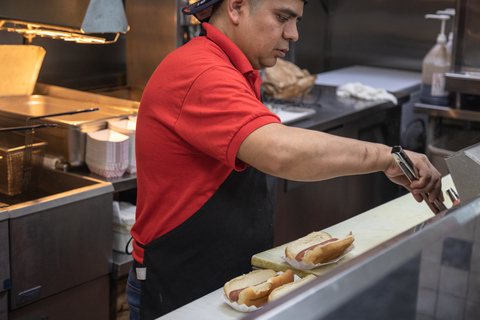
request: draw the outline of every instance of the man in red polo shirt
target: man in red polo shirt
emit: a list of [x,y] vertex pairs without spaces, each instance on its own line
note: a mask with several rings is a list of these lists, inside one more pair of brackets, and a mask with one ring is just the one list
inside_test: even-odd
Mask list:
[[258,70],[275,65],[277,58],[284,58],[290,43],[298,39],[297,24],[303,13],[304,0],[203,0],[184,8],[184,13],[196,15],[203,23],[207,35],[195,38],[166,57],[155,71],[145,89],[139,109],[136,136],[137,178],[138,193],[136,222],[132,229],[134,262],[129,277],[127,290],[132,318],[153,319],[221,287],[228,280],[251,270],[250,259],[253,254],[269,249],[273,243],[273,207],[276,183],[269,175],[293,180],[316,181],[346,175],[383,171],[393,182],[406,186],[420,202],[420,192],[429,192],[432,200],[441,194],[441,176],[424,155],[408,153],[419,170],[420,180],[410,184],[394,161],[387,146],[338,137],[319,132],[284,126],[260,101],[260,78]]

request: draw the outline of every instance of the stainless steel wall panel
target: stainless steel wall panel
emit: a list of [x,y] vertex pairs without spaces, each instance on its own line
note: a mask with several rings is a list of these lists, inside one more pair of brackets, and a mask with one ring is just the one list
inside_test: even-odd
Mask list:
[[312,73],[317,73],[325,70],[325,52],[327,49],[329,44],[327,43],[328,37],[330,18],[328,14],[324,9],[322,5],[322,1],[310,1],[307,6],[304,7],[304,14],[302,20],[298,23],[299,39],[295,44],[290,44],[291,53],[289,59],[300,67],[307,69]]
[[[455,7],[455,0],[392,0],[388,1],[372,0],[360,0],[356,1],[339,0],[335,1],[321,1],[325,6],[307,4],[303,20],[300,25],[304,24],[315,29],[317,37],[321,35],[326,38],[322,40],[323,46],[309,42],[314,36],[307,33],[302,42],[298,42],[296,50],[296,60],[302,68],[309,68],[311,72],[321,72],[353,65],[363,65],[420,71],[423,58],[435,43],[436,37],[440,30],[440,23],[436,21],[427,21],[423,16],[428,13],[434,13],[438,10]],[[307,65],[302,63],[310,60],[308,51],[313,49],[317,53],[318,59],[323,61],[323,70],[322,63]],[[326,27],[328,32],[323,32]],[[450,30],[448,24],[446,30]]]
[[127,83],[129,87],[143,90],[150,77],[160,62],[172,51],[177,47],[177,22],[176,1],[168,0],[126,0],[126,8],[127,16],[130,26],[130,30],[127,35],[126,47],[127,67]]
[[453,49],[453,57],[454,61],[453,68],[455,72],[462,72],[469,71],[480,72],[480,0],[458,0],[456,10],[457,14],[455,39]]

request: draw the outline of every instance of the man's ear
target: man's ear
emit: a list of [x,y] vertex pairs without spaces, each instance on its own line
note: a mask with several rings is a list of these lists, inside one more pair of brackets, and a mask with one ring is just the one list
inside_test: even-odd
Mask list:
[[227,2],[227,10],[230,18],[234,24],[238,24],[241,16],[245,11],[245,7],[247,0],[226,0]]

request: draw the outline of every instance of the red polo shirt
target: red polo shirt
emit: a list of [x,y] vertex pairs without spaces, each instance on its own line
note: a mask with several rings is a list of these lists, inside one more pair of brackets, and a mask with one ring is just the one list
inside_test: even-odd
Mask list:
[[280,123],[279,118],[268,110],[260,101],[260,76],[237,46],[221,32],[210,24],[203,23],[208,36],[196,37],[167,56],[156,69],[144,90],[138,114],[136,132],[137,194],[136,222],[132,229],[134,240],[134,259],[143,264],[143,249],[136,244],[144,245],[172,230],[190,217],[213,195],[232,170],[244,170],[247,165],[236,158],[237,151],[243,141],[251,132],[268,123]]

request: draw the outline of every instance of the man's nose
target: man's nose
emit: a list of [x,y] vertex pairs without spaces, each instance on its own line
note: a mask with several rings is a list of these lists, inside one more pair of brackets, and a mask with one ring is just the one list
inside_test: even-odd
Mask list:
[[299,38],[299,37],[298,31],[296,23],[292,23],[288,25],[287,25],[284,31],[284,33],[283,37],[288,40],[294,42],[296,42]]

